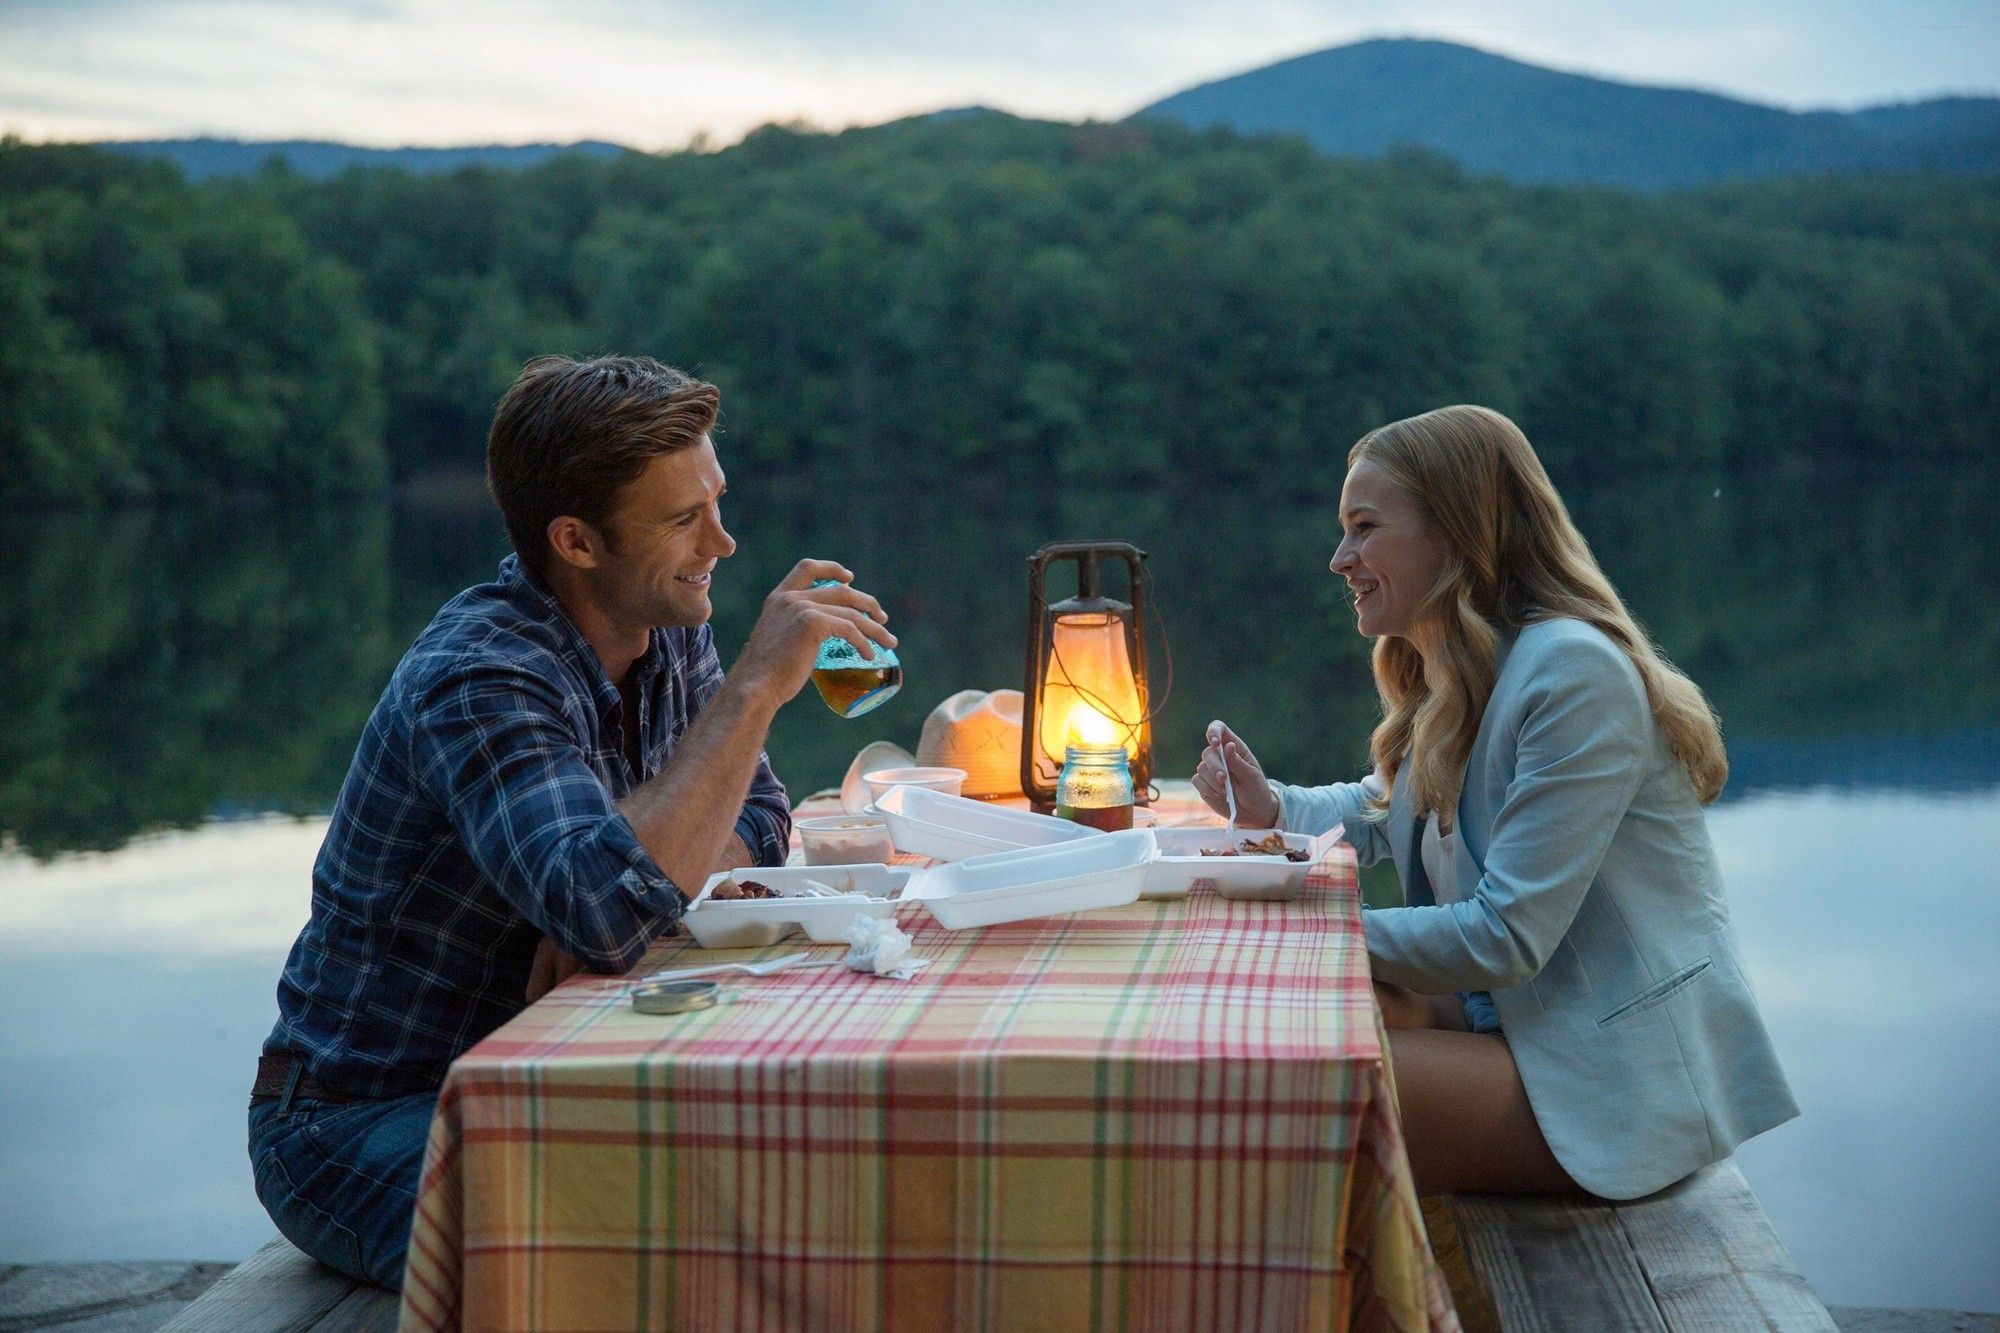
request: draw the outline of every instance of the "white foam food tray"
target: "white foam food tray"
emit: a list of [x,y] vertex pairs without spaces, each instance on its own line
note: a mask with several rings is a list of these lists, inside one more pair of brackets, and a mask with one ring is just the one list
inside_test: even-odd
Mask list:
[[885,793],[869,810],[886,818],[892,842],[900,852],[950,861],[992,853],[1099,838],[1098,831],[1070,821],[916,787],[898,786]]
[[[770,867],[749,867],[710,876],[682,918],[698,945],[708,948],[764,947],[801,929],[816,944],[846,943],[845,931],[857,916],[888,917],[895,914],[916,871],[912,867],[877,864]],[[752,880],[772,888],[775,898],[750,900],[714,900],[711,895],[722,879]],[[801,896],[807,879],[841,891],[866,895],[867,901]]]
[[965,929],[1128,904],[1137,900],[1148,866],[1158,854],[1152,829],[1099,834],[1053,846],[986,854],[925,869],[909,891],[946,929]]
[[[1200,851],[1240,845],[1245,838],[1263,838],[1269,830],[1239,830],[1233,842],[1222,827],[1184,827],[1155,829],[1160,855],[1148,868],[1141,896],[1149,898],[1172,898],[1186,895],[1198,881],[1212,881],[1218,893],[1226,897],[1257,900],[1288,900],[1300,896],[1313,860],[1293,862],[1280,855],[1203,856]],[[1315,840],[1305,834],[1283,833],[1286,848],[1311,853]]]

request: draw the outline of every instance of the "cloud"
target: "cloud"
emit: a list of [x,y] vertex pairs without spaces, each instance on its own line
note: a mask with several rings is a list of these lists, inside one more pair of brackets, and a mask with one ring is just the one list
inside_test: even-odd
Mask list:
[[1225,9],[1203,0],[1021,0],[1009,5],[942,0],[675,0],[488,0],[480,5],[446,0],[32,0],[0,7],[0,127],[38,137],[153,137],[205,132],[252,137],[317,137],[383,144],[607,138],[648,147],[680,144],[699,131],[726,142],[762,122],[797,119],[832,128],[972,102],[1055,119],[1118,118],[1163,94],[1289,56],[1377,34],[1442,36],[1544,64],[1627,79],[1706,87],[1787,104],[1846,102],[2000,85],[2000,53],[1986,0],[1939,0],[1886,12],[1872,5],[1775,0],[1752,9],[1720,0],[1690,0],[1664,17],[1622,19],[1619,8],[1578,0],[1360,0],[1337,7],[1303,0],[1243,0]]
[[439,0],[407,0],[396,6],[311,3],[287,7],[237,0],[184,0],[85,19],[68,13],[8,14],[9,32],[0,31],[9,67],[0,120],[38,136],[135,136],[209,132],[262,137],[328,137],[379,143],[487,141],[605,137],[642,145],[677,143],[700,130],[727,139],[770,120],[800,119],[830,125],[870,122],[952,103],[969,87],[997,101],[1021,91],[1044,110],[1057,110],[1060,89],[995,68],[988,78],[959,62],[906,60],[893,50],[847,51],[828,59],[797,34],[744,35],[720,22],[580,22],[551,6],[517,1],[471,10]]

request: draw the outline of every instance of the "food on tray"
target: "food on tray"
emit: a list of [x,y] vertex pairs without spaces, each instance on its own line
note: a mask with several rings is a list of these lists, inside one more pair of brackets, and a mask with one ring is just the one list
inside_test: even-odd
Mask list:
[[711,899],[728,901],[766,899],[776,896],[770,887],[758,881],[745,879],[740,881],[732,878],[725,878],[717,884],[711,893]]
[[1307,851],[1288,848],[1281,833],[1274,831],[1259,839],[1243,838],[1237,848],[1199,848],[1199,855],[1217,857],[1247,855],[1281,855],[1291,862],[1304,862],[1310,859]]

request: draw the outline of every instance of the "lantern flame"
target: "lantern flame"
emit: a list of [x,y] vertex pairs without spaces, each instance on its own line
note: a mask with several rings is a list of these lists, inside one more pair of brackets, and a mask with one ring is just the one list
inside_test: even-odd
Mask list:
[[1109,718],[1088,703],[1079,701],[1069,711],[1065,728],[1068,744],[1086,747],[1106,748],[1118,745],[1120,728]]

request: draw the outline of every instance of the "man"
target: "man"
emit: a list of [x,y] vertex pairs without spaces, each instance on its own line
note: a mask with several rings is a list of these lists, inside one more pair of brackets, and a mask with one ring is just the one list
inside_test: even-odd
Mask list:
[[248,1117],[258,1194],[281,1231],[305,1252],[354,1277],[399,1287],[428,1127],[448,1064],[547,987],[562,955],[600,974],[629,971],[713,869],[782,862],[789,833],[788,802],[761,749],[776,710],[803,688],[823,640],[840,636],[865,654],[896,643],[881,608],[834,562],[803,560],[770,595],[736,665],[724,676],[708,628],[712,571],[736,548],[719,515],[725,480],[709,435],[720,403],[717,389],[643,357],[532,361],[499,403],[488,442],[488,478],[514,548],[493,582],[467,590],[445,606],[400,662],[366,726],[314,870],[311,918],[294,945],[278,990],[280,1018],[264,1049]]

